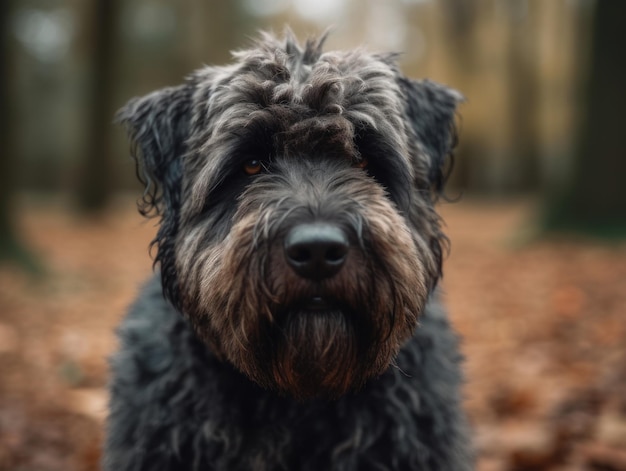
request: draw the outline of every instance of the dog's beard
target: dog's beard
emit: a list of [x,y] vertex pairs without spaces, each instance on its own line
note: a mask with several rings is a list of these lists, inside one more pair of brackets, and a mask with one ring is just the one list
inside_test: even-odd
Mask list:
[[[367,381],[380,375],[389,367],[400,347],[412,333],[421,305],[417,296],[399,297],[390,280],[382,277],[373,291],[357,291],[342,283],[313,287],[309,284],[292,283],[295,287],[283,292],[283,297],[264,297],[265,289],[225,289],[226,298],[218,291],[206,291],[207,304],[189,303],[182,309],[198,336],[206,342],[218,358],[228,361],[250,379],[266,389],[301,400],[317,398],[334,399],[361,388]],[[232,291],[240,294],[233,297]],[[212,289],[216,284],[208,284]]]
[[373,365],[370,357],[376,349],[376,342],[372,337],[371,328],[365,323],[356,321],[353,315],[338,309],[323,310],[295,309],[288,312],[280,322],[271,327],[270,342],[263,347],[267,349],[266,354],[269,358],[268,367],[265,371],[271,387],[300,399],[316,397],[336,398],[362,385],[368,377],[374,374],[370,369]]
[[369,380],[382,374],[390,365],[401,346],[411,335],[422,306],[420,297],[403,285],[393,286],[391,278],[381,277],[372,291],[351,289],[352,285],[343,283],[327,284],[313,287],[310,283],[290,283],[291,288],[282,292],[282,296],[264,296],[267,291],[244,285],[245,289],[233,289],[231,285],[224,285],[224,291],[213,290],[219,284],[207,283],[211,289],[204,292],[207,303],[198,304],[196,295],[184,298],[193,300],[182,309],[198,336],[206,342],[219,359],[228,361],[250,379],[267,389],[301,400],[316,398],[333,399],[360,388]]

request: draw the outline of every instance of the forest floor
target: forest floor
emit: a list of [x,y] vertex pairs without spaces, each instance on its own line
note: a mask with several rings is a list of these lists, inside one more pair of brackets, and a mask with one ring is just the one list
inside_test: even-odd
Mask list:
[[[533,207],[529,202],[491,203],[469,200],[441,206],[453,248],[446,262],[443,286],[452,321],[463,338],[462,348],[466,358],[466,406],[473,426],[480,471],[586,470],[626,471],[626,244],[558,237],[534,238],[529,230]],[[106,404],[107,357],[117,346],[113,331],[143,280],[152,272],[147,247],[155,231],[154,222],[140,219],[131,200],[121,199],[99,219],[81,219],[71,213],[64,204],[28,202],[17,216],[23,240],[38,256],[47,271],[37,279],[10,266],[0,266],[0,471],[77,471],[98,469]]]

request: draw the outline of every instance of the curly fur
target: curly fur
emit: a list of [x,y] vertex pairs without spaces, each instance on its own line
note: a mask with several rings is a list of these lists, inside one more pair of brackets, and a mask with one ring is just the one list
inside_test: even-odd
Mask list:
[[460,471],[473,469],[465,435],[465,425],[459,410],[459,382],[457,339],[450,329],[444,312],[434,300],[430,302],[412,339],[400,352],[393,367],[355,394],[349,394],[335,401],[315,401],[299,402],[262,389],[246,379],[229,364],[218,360],[193,333],[187,324],[162,297],[160,282],[155,278],[146,287],[119,332],[123,347],[113,360],[112,368],[116,375],[111,391],[113,396],[105,462],[106,470],[256,470],[260,471],[293,470],[311,471],[328,470],[417,470]]
[[[435,298],[446,241],[434,204],[446,180],[454,138],[454,114],[461,95],[431,81],[412,81],[401,75],[393,55],[370,54],[366,51],[322,52],[323,37],[300,46],[289,33],[283,41],[266,34],[250,49],[236,52],[233,65],[200,69],[182,84],[131,101],[118,115],[133,141],[139,177],[147,185],[139,210],[162,217],[155,242],[161,277],[150,282],[120,329],[121,349],[112,361],[111,411],[104,464],[107,470],[155,469],[353,470],[380,469],[464,470],[472,468],[459,395],[460,379],[457,343]],[[315,282],[296,275],[285,262],[282,242],[291,227],[316,220],[331,221],[349,237],[350,251],[345,266],[333,277]],[[316,296],[330,300],[325,312],[309,311],[302,302]],[[263,163],[264,173],[250,177],[240,170],[251,158]]]

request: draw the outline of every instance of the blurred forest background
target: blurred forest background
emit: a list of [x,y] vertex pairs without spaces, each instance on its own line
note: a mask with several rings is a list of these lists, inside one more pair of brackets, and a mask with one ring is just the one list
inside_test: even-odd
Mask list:
[[366,46],[373,51],[402,51],[400,61],[406,76],[430,78],[459,90],[468,98],[459,111],[460,144],[448,194],[461,200],[441,207],[453,245],[443,281],[454,323],[463,337],[468,369],[467,405],[475,431],[480,470],[626,470],[626,184],[626,137],[623,114],[626,104],[626,1],[611,0],[233,0],[2,0],[0,7],[0,383],[0,470],[97,470],[106,404],[106,356],[116,347],[112,332],[151,265],[146,249],[155,229],[135,215],[134,202],[140,191],[124,132],[112,124],[113,114],[130,98],[179,81],[189,72],[205,64],[228,62],[231,50],[245,46],[260,28],[281,32],[287,23],[301,39],[333,27],[326,49]]

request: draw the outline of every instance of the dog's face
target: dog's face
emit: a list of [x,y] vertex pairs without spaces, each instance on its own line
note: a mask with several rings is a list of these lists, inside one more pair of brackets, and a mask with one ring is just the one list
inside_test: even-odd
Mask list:
[[300,48],[292,38],[280,41],[266,34],[252,49],[237,53],[234,65],[201,69],[179,87],[165,89],[130,102],[117,116],[126,126],[137,150],[136,156],[145,187],[142,211],[155,211],[163,217],[155,243],[165,293],[215,353],[262,386],[301,398],[323,396],[336,398],[387,369],[404,342],[411,336],[428,296],[440,276],[444,240],[433,204],[445,178],[445,163],[452,147],[454,110],[461,95],[428,81],[414,82],[402,77],[392,56],[373,55],[362,51],[321,53],[322,39]]

